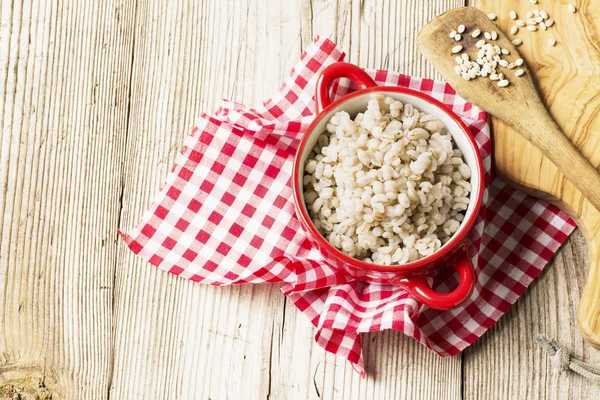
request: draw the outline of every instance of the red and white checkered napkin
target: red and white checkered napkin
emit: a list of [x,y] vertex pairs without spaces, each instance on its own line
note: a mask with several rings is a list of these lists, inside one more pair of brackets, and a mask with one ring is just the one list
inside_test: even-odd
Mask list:
[[[424,92],[442,101],[463,119],[476,139],[483,156],[487,186],[480,218],[469,238],[477,277],[474,293],[464,306],[450,311],[438,311],[422,306],[403,289],[390,285],[361,283],[334,269],[309,242],[294,213],[290,183],[294,151],[315,113],[313,97],[317,75],[324,66],[343,59],[345,54],[329,40],[317,38],[277,93],[262,106],[254,108],[226,101],[214,116],[202,115],[184,145],[167,180],[138,226],[122,236],[131,250],[159,268],[195,281],[215,285],[250,283],[284,283],[282,290],[317,328],[316,341],[327,350],[347,358],[361,374],[365,374],[359,333],[391,328],[402,331],[442,356],[453,356],[475,341],[505,313],[537,275],[574,228],[573,222],[558,209],[505,186],[501,180],[491,177],[491,142],[486,113],[461,99],[447,83],[406,76],[386,71],[368,71],[378,84],[405,86]],[[441,271],[435,278],[433,286],[439,290],[458,283],[450,271]],[[353,89],[343,81],[332,88],[338,97]]]

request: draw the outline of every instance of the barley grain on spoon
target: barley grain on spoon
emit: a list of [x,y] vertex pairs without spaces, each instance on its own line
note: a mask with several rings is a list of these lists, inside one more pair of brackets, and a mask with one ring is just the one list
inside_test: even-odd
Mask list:
[[465,31],[465,27],[462,23],[461,25],[459,25],[457,29],[458,33],[463,33]]
[[523,75],[525,71],[522,69],[517,69],[519,70],[515,71],[515,76],[517,76],[518,77]]
[[459,53],[462,50],[462,46],[460,45],[456,45],[458,46],[453,47],[451,51],[452,51],[453,54]]
[[456,36],[457,32],[454,30],[452,30],[449,35],[451,37],[449,38],[454,38]]
[[476,29],[472,32],[471,36],[474,38],[478,37],[479,36],[481,32],[480,29]]
[[488,18],[493,21],[496,20],[497,16],[495,15],[497,14],[492,13],[488,14]]
[[516,67],[517,66],[519,66],[523,65],[524,62],[522,58],[518,58],[515,62]]
[[456,34],[454,38],[455,41],[460,41],[462,38],[463,37],[459,34]]
[[489,32],[485,32],[484,35],[484,36],[487,40],[491,40],[492,38],[490,33]]
[[501,87],[505,87],[509,85],[509,81],[505,79],[498,81],[498,86]]

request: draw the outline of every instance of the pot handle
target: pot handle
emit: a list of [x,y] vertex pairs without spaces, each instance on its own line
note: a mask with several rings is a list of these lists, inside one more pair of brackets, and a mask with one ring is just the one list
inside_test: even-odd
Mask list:
[[318,114],[325,108],[333,102],[329,97],[328,91],[332,82],[337,79],[342,78],[347,78],[349,79],[359,86],[360,89],[364,89],[375,86],[377,85],[368,74],[362,69],[356,65],[344,62],[336,62],[326,67],[321,73],[316,84],[316,95],[315,99],[316,103],[316,110]]
[[467,249],[467,244],[466,242],[456,250],[452,264],[459,274],[460,281],[458,285],[453,291],[443,294],[437,292],[430,288],[423,276],[412,276],[398,280],[394,283],[405,288],[421,302],[431,308],[441,310],[446,310],[458,307],[462,303],[470,297],[474,287],[474,275],[472,262]]

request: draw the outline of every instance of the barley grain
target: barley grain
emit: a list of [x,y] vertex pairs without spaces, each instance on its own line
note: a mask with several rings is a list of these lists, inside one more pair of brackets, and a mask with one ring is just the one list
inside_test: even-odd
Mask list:
[[[334,114],[327,123],[326,131],[318,139],[305,166],[304,185],[304,200],[314,226],[329,243],[350,256],[368,262],[385,265],[407,263],[434,253],[458,231],[464,218],[463,212],[469,207],[472,171],[462,158],[462,153],[457,149],[449,132],[434,116],[422,113],[410,104],[404,104],[382,94],[375,94],[370,97],[366,110],[353,119],[344,110]],[[476,71],[470,70],[463,75],[470,80]],[[335,161],[329,156],[332,152],[340,155]],[[354,137],[359,130],[363,132],[358,140]]]
[[571,13],[575,13],[577,10],[574,4],[573,3],[569,3],[568,5],[568,9]]
[[452,51],[453,54],[459,53],[462,49],[462,46],[460,45],[456,45],[458,46],[454,46],[451,51]]
[[498,86],[501,87],[505,87],[509,85],[509,81],[505,79],[498,81]]
[[513,10],[511,10],[510,13],[510,18],[514,20],[517,19],[517,13]]

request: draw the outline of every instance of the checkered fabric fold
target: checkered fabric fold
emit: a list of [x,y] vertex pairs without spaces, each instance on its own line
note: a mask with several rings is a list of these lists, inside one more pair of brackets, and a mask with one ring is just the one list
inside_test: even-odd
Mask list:
[[[317,76],[325,66],[344,59],[344,53],[329,40],[317,38],[295,67],[280,90],[261,106],[255,108],[225,100],[214,116],[202,115],[181,149],[171,173],[137,227],[121,235],[130,249],[145,260],[161,269],[194,281],[215,285],[254,283],[282,283],[282,290],[317,329],[315,339],[324,349],[348,359],[361,374],[365,374],[359,333],[394,328],[414,338],[441,356],[454,356],[475,341],[506,312],[543,268],[574,228],[574,223],[557,208],[508,187],[499,178],[491,176],[491,142],[487,114],[458,96],[450,86],[443,82],[411,77],[388,71],[366,70],[379,85],[411,87],[440,100],[463,120],[478,143],[484,162],[486,186],[481,214],[468,238],[477,278],[472,297],[460,308],[443,312],[427,308],[401,288],[390,285],[359,282],[332,267],[310,243],[295,215],[290,182],[294,153],[301,136],[315,116],[314,92]],[[434,278],[433,287],[438,290],[448,289],[458,282],[451,271],[442,270]],[[343,79],[332,88],[337,97],[356,89]]]

